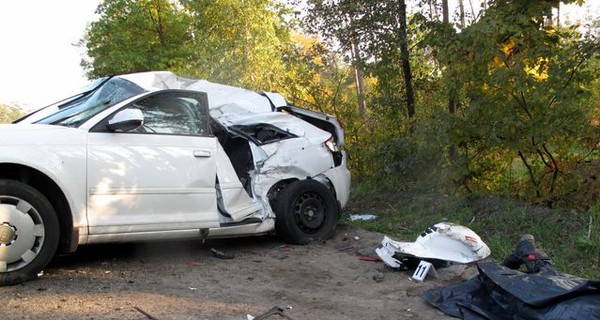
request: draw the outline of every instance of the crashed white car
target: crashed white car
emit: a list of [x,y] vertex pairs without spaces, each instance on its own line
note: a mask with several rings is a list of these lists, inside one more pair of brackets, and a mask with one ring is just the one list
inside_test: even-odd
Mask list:
[[301,244],[331,237],[349,195],[350,179],[345,153],[338,149],[343,143],[343,131],[334,117],[288,105],[281,95],[274,93],[260,93],[210,82],[179,77],[169,72],[148,72],[103,78],[91,83],[84,92],[28,115],[12,124],[0,126],[0,285],[16,284],[34,276],[47,265],[56,252],[74,252],[79,245],[123,241],[228,237],[265,234],[275,232],[286,242]]

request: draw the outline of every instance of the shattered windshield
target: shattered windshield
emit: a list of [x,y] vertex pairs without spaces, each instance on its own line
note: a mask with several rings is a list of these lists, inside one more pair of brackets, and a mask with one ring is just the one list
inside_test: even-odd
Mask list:
[[127,80],[120,78],[111,78],[93,91],[65,103],[59,106],[57,111],[35,122],[41,124],[52,124],[73,127],[77,127],[100,112],[122,101],[146,91],[139,86]]

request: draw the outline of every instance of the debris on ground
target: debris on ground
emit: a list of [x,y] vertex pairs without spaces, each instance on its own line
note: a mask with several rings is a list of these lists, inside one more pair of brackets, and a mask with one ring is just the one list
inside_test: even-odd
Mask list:
[[138,307],[134,307],[135,310],[141,313],[149,319],[153,320],[157,320],[159,319],[155,317]]
[[353,221],[369,221],[377,219],[377,216],[372,214],[361,214],[363,215],[356,214],[352,214],[354,215],[349,215],[348,220]]
[[373,257],[367,256],[359,256],[359,260],[366,261],[374,262],[378,262],[382,260],[381,259]]
[[235,257],[233,255],[227,254],[214,248],[211,248],[210,250],[213,256],[218,258],[221,259],[234,259]]
[[250,320],[261,320],[266,319],[274,315],[278,315],[279,316],[290,320],[294,320],[295,319],[290,316],[285,314],[285,310],[288,310],[293,308],[290,306],[281,307],[279,306],[275,306],[260,315],[255,316],[247,315],[247,319]]
[[384,281],[384,274],[381,272],[377,272],[372,275],[372,278],[375,282],[379,282],[377,283]]

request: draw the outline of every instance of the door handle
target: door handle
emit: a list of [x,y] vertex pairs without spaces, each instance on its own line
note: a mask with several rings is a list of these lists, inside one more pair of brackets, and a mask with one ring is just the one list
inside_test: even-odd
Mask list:
[[203,158],[211,157],[211,152],[208,150],[194,150],[193,153],[194,157]]

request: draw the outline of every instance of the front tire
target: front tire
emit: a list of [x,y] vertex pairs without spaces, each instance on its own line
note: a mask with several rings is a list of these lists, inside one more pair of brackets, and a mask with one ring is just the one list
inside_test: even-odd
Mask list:
[[19,181],[0,179],[0,286],[18,284],[34,277],[50,262],[56,251],[59,240],[59,223],[54,209],[45,196],[32,187]]
[[339,210],[333,194],[326,186],[314,180],[300,180],[292,183],[282,190],[277,197],[275,205],[275,225],[277,234],[285,241],[296,244],[305,244],[315,241],[328,239],[332,237],[339,218]]

